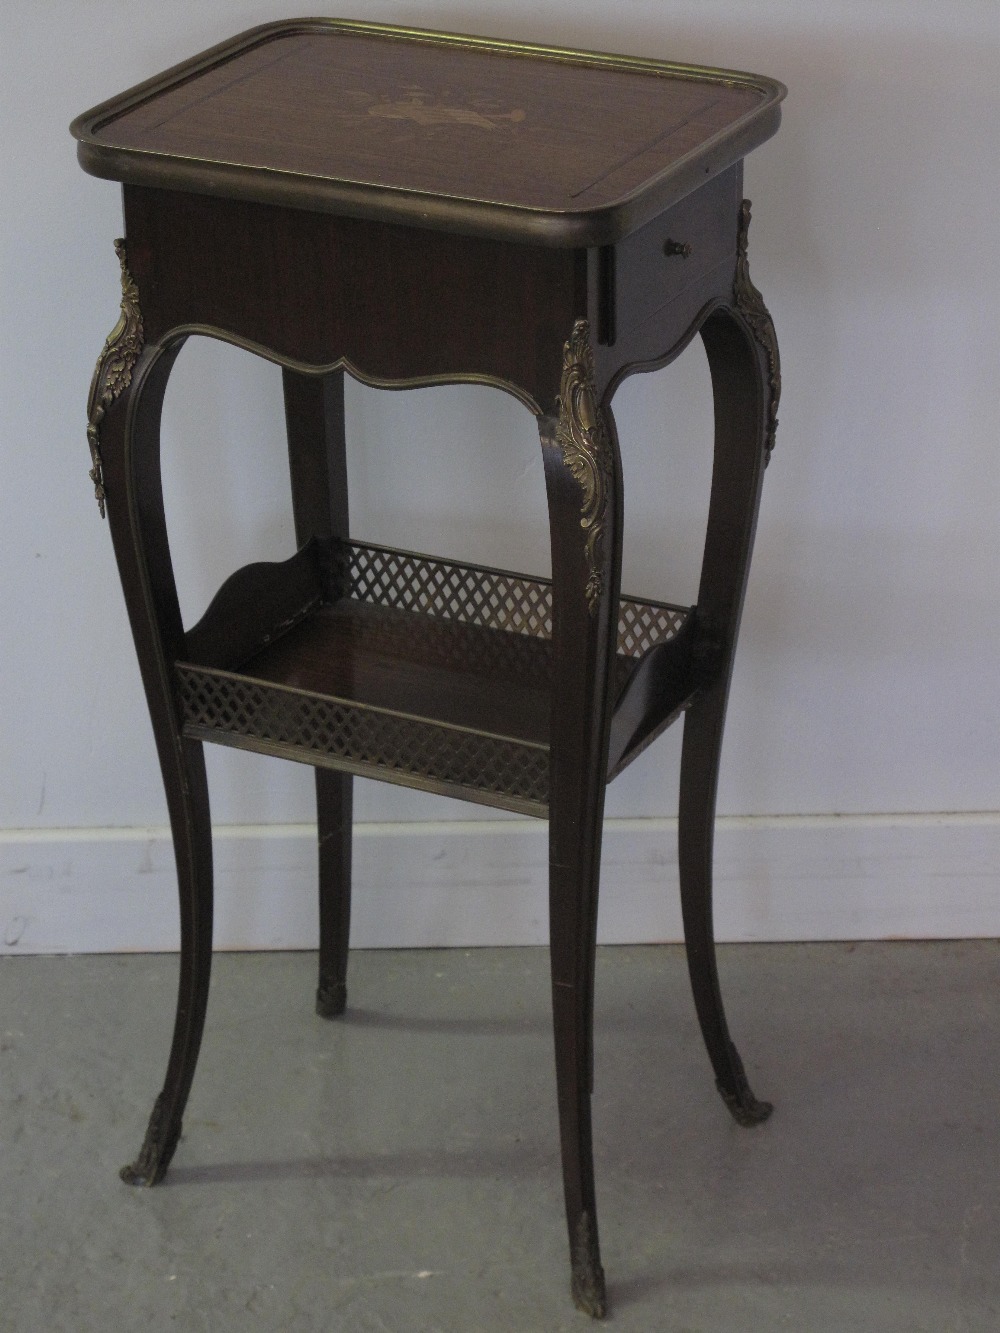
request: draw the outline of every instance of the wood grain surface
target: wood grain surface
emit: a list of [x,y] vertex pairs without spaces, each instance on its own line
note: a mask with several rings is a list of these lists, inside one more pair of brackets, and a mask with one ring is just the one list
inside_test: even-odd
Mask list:
[[463,52],[387,39],[319,34],[282,36],[213,68],[109,122],[98,131],[101,140],[122,147],[341,180],[553,210],[606,205],[631,192],[676,159],[690,153],[761,101],[757,90],[624,71],[576,67],[524,56]]
[[601,244],[625,234],[735,162],[776,131],[783,87],[759,76],[668,63],[329,20],[300,20],[267,26],[231,40],[78,117],[72,127],[84,169],[111,179],[375,218],[399,218],[416,225],[565,244]]

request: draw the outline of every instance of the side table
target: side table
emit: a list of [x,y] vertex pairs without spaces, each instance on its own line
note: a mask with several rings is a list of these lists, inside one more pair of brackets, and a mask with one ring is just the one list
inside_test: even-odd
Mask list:
[[[321,924],[318,1011],[329,1018],[344,1011],[350,906],[352,774],[402,783],[550,820],[550,940],[559,1119],[574,1301],[593,1316],[604,1314],[591,1141],[593,985],[604,787],[684,712],[678,852],[684,925],[696,1008],[721,1095],[739,1124],[757,1124],[772,1108],[754,1097],[727,1029],[715,966],[711,897],[713,825],[723,723],[764,469],[773,445],[781,373],[772,322],[748,274],[742,157],[777,131],[784,88],[761,76],[336,20],[268,24],[229,41],[80,116],[72,126],[84,170],[123,183],[126,240],[116,242],[122,282],[121,316],[99,359],[90,394],[88,434],[97,502],[108,517],[163,772],[177,861],[181,922],[180,993],[167,1075],[137,1160],[121,1174],[133,1185],[159,1182],[175,1150],[202,1035],[212,948],[212,850],[203,740],[302,761],[316,768]],[[348,527],[343,372],[372,385],[398,387],[474,381],[506,389],[538,418],[553,553],[551,581],[364,543]],[[159,481],[159,416],[172,364],[189,334],[223,338],[282,365],[297,554],[283,563],[253,563],[230,576],[196,625],[181,623]],[[622,462],[610,402],[626,374],[667,365],[699,333],[708,352],[716,419],[713,481],[697,605],[682,607],[621,596]]]

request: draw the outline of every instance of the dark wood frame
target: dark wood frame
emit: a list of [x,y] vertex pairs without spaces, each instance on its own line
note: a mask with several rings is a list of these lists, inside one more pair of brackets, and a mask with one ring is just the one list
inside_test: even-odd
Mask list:
[[[741,161],[737,161],[639,228],[606,245],[551,244],[418,227],[126,182],[122,317],[98,364],[90,402],[91,475],[109,522],[156,739],[176,851],[181,911],[181,972],[176,1022],[166,1078],[138,1158],[121,1173],[130,1183],[151,1185],[163,1178],[178,1141],[204,1024],[212,950],[212,855],[204,738],[289,757],[315,765],[319,829],[320,955],[317,1009],[329,1018],[345,1009],[351,873],[352,774],[363,772],[549,817],[550,939],[559,1118],[574,1300],[595,1317],[607,1308],[598,1241],[591,1133],[594,966],[602,821],[606,783],[681,713],[686,713],[679,813],[680,882],[688,959],[697,1011],[720,1093],[739,1124],[757,1124],[771,1111],[753,1095],[728,1031],[716,971],[712,919],[712,841],[723,724],[764,471],[773,444],[780,376],[773,325],[748,275]],[[502,386],[536,413],[543,456],[552,549],[552,583],[451,564],[446,576],[473,590],[470,602],[400,611],[391,581],[366,600],[352,581],[352,559],[397,560],[397,583],[424,576],[434,561],[353,544],[349,530],[343,389],[345,369],[370,384],[399,386],[472,381]],[[159,419],[171,367],[187,335],[203,333],[250,349],[282,366],[298,556],[283,565],[252,565],[230,578],[198,626],[182,625],[171,564],[160,482]],[[714,470],[701,580],[694,609],[637,603],[621,596],[622,466],[610,400],[626,375],[667,365],[700,333],[709,359],[716,419]],[[473,676],[482,645],[516,657],[511,689],[535,690],[542,720],[531,735],[487,711],[456,714],[445,696],[434,714],[413,683],[421,671]],[[362,654],[365,633],[392,635],[399,616],[434,627],[392,700],[338,696],[317,642]],[[528,589],[530,615],[508,590],[498,620],[469,608],[483,586]],[[451,761],[466,744],[487,757],[485,784]],[[346,711],[377,738],[359,749],[335,730]],[[538,761],[546,785],[520,789],[519,767]],[[636,617],[655,625],[634,650],[621,648]],[[425,740],[423,767],[397,758]],[[507,717],[514,719],[527,695],[512,695]]]

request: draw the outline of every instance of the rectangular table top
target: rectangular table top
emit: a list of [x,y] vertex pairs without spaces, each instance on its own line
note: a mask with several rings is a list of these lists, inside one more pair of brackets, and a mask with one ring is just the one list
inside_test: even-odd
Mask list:
[[243,34],[82,115],[72,125],[84,169],[103,178],[557,245],[607,244],[639,226],[775,133],[785,88],[762,76],[338,20],[315,19],[270,24]]

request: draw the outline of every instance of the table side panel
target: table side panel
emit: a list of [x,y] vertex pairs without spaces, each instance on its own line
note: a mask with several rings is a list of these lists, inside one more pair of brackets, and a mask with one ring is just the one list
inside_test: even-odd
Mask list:
[[491,379],[503,382],[548,411],[559,384],[562,348],[576,317],[587,315],[587,252],[554,249],[357,220],[252,203],[136,187],[124,187],[129,266],[138,286],[147,342],[159,342],[176,330],[214,331],[285,361],[318,368],[344,360],[365,379],[389,382]]
[[614,249],[615,257],[613,283],[616,330],[639,327],[656,312],[664,309],[719,265],[728,261],[735,265],[739,210],[742,197],[740,164],[712,180],[653,221],[621,241]]

